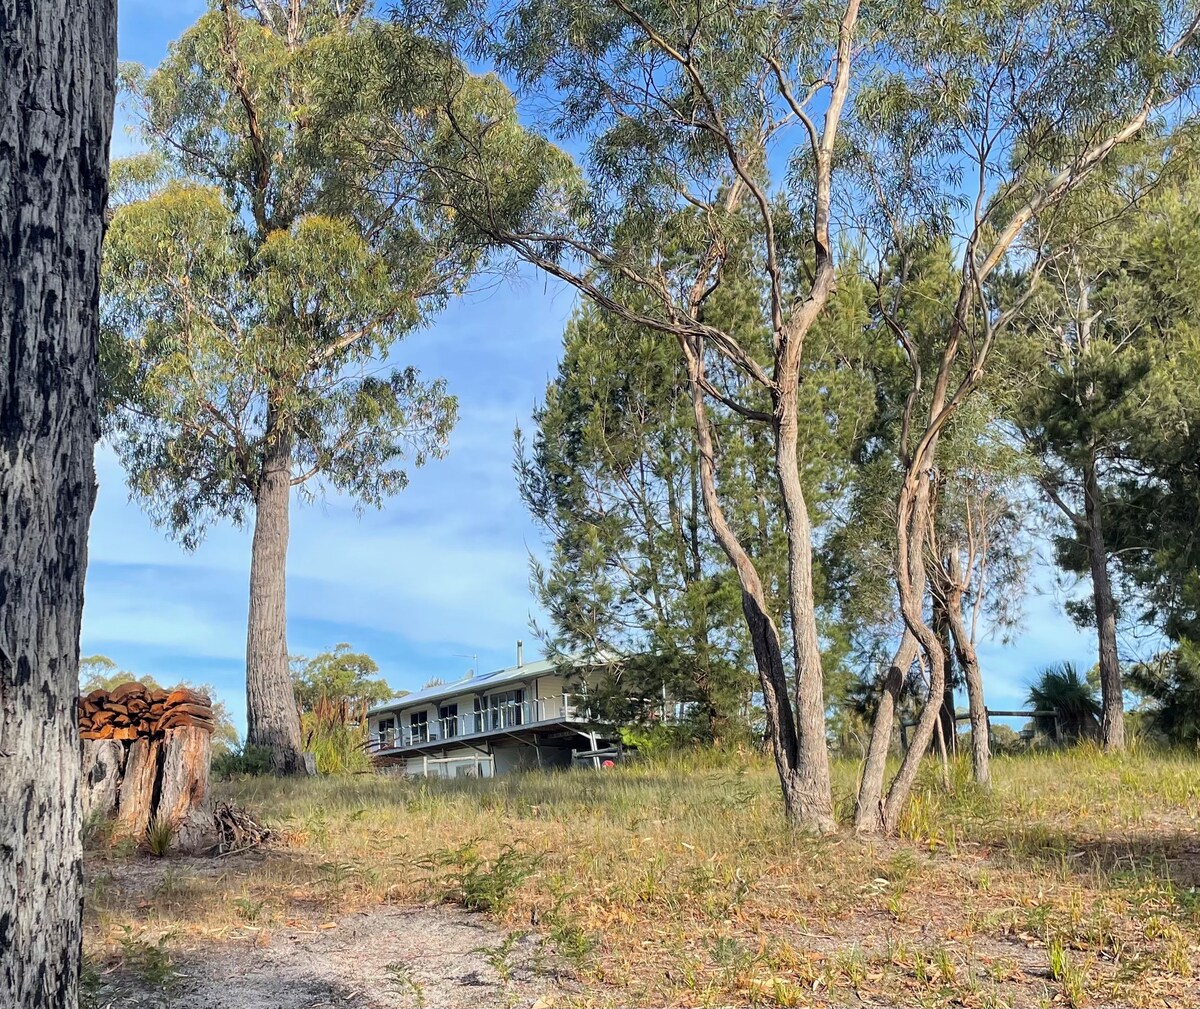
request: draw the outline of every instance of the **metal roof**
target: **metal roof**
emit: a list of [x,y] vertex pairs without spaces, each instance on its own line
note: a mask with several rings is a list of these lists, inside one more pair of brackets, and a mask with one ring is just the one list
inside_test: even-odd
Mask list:
[[550,674],[557,670],[561,664],[551,660],[542,659],[475,676],[468,676],[454,682],[428,687],[372,707],[367,712],[368,716],[385,712],[399,711],[412,706],[424,704],[468,693],[481,692],[506,683],[517,682],[533,677]]

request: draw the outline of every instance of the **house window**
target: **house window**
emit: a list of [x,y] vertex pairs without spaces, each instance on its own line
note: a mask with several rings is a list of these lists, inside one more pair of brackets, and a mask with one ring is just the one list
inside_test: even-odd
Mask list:
[[517,689],[491,695],[488,699],[488,724],[491,729],[497,729],[520,725],[524,722],[523,713],[524,689]]
[[458,704],[450,704],[439,707],[439,720],[441,727],[441,734],[443,738],[450,738],[458,735]]
[[379,746],[384,747],[392,747],[395,745],[396,725],[396,721],[394,717],[380,719],[377,726],[377,737]]
[[427,742],[429,739],[428,726],[428,713],[424,711],[412,712],[409,717],[411,742],[415,743],[420,742]]

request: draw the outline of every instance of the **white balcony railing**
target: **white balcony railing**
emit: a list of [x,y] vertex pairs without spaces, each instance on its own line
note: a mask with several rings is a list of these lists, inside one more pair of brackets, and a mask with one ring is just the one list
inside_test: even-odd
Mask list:
[[453,717],[432,720],[414,729],[408,725],[372,733],[370,737],[370,749],[374,752],[385,750],[446,741],[459,737],[495,731],[505,731],[532,724],[585,717],[583,708],[574,703],[571,695],[561,694],[524,702],[511,701]]

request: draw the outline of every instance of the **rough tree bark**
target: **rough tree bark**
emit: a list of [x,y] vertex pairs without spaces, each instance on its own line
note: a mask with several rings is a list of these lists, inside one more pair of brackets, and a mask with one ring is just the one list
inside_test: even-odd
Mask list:
[[99,270],[114,97],[116,10],[112,0],[0,0],[0,222],[0,539],[0,1005],[30,1009],[75,1009],[81,952],[80,746],[76,724],[79,645],[88,526],[95,495],[93,453],[98,431],[97,399]]
[[124,749],[120,743],[111,739],[97,740],[87,739],[83,743],[82,778],[82,812],[85,823],[90,818],[105,818],[116,811],[119,787],[124,765]]
[[255,520],[252,544],[247,641],[247,744],[269,748],[276,773],[298,774],[304,769],[299,719],[290,675],[286,637],[286,563],[289,535],[289,515],[291,480],[291,441],[268,419],[271,443],[264,460],[255,501]]
[[1102,494],[1099,484],[1095,452],[1091,451],[1084,467],[1084,499],[1087,546],[1099,647],[1099,666],[1102,702],[1101,739],[1106,751],[1122,751],[1125,747],[1125,734],[1123,704],[1123,686],[1117,646],[1116,623],[1116,608],[1108,570]]

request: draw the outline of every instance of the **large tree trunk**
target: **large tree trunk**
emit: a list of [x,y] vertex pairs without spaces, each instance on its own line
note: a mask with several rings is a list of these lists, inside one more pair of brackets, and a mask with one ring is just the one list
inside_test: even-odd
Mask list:
[[990,769],[990,744],[982,676],[977,653],[966,627],[962,610],[963,585],[960,563],[956,552],[952,552],[949,558],[948,583],[946,593],[946,612],[956,655],[966,683],[971,730],[973,778],[984,789],[991,788]]
[[289,513],[291,478],[291,440],[277,431],[266,454],[256,500],[250,579],[247,645],[247,744],[269,748],[276,773],[287,774],[299,773],[304,769],[298,713],[290,675],[286,637],[286,562],[289,534]]
[[1101,740],[1106,751],[1119,751],[1125,748],[1125,734],[1123,710],[1123,687],[1117,647],[1116,628],[1116,608],[1109,577],[1102,497],[1097,474],[1095,451],[1089,454],[1084,470],[1084,497],[1088,552],[1099,646],[1099,666],[1102,700]]
[[98,432],[97,400],[99,271],[114,93],[117,11],[109,0],[0,0],[0,222],[0,539],[0,1005],[30,1009],[75,1007],[81,954],[80,744],[76,724],[79,646],[88,528],[95,495],[94,447]]

